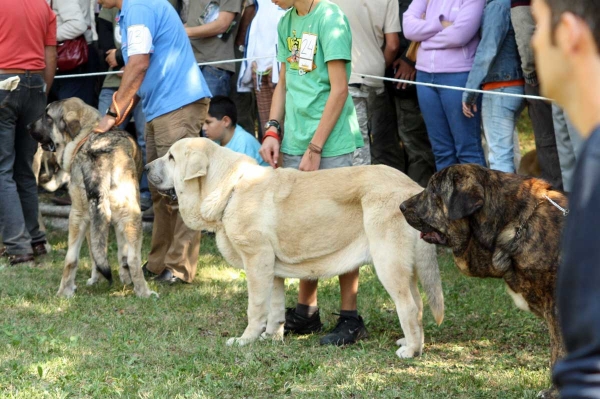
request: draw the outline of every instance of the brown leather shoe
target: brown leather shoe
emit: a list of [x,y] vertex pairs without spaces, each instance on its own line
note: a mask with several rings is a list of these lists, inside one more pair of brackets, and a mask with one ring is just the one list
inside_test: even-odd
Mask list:
[[45,245],[47,243],[43,242],[39,242],[35,244],[32,244],[33,254],[35,257],[45,255],[47,254],[47,251]]
[[33,254],[22,254],[18,255],[8,255],[9,261],[11,266],[17,265],[23,263],[30,262],[34,261],[34,257]]
[[0,249],[0,257],[8,257],[8,253],[7,252],[6,247],[2,247],[4,248]]

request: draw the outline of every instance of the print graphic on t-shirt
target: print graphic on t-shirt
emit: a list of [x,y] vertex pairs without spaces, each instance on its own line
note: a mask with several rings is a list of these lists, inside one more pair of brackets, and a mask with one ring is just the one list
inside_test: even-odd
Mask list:
[[210,1],[206,6],[204,11],[198,19],[198,24],[203,25],[214,21],[218,18],[220,10],[219,4],[215,1]]
[[[299,70],[300,75],[304,75],[304,73],[309,72],[316,69],[317,65],[312,61],[312,66],[300,68],[299,64],[301,56],[301,53],[305,53],[307,49],[301,46],[308,43],[303,43],[302,38],[296,37],[296,32],[294,29],[292,32],[293,37],[288,37],[287,40],[288,49],[291,53],[290,57],[286,59],[290,64],[290,69]],[[312,54],[316,54],[317,48],[316,40],[310,44],[314,47]],[[304,56],[301,58],[305,58]]]

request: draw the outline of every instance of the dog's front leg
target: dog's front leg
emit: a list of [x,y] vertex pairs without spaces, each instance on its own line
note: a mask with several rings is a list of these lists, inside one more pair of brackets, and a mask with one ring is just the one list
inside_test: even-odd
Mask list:
[[252,249],[252,255],[246,256],[244,253],[242,256],[247,277],[248,295],[248,325],[240,338],[232,338],[227,341],[228,346],[236,344],[242,346],[257,340],[266,329],[270,301],[273,288],[274,272],[274,255],[272,250],[262,250],[259,248]]
[[274,279],[269,311],[266,330],[265,332],[261,334],[261,338],[265,339],[270,338],[277,340],[282,341],[284,336],[285,310],[285,279],[276,276]]
[[85,234],[88,229],[88,221],[81,216],[71,211],[69,218],[69,226],[68,249],[65,260],[65,264],[59,289],[57,293],[58,296],[71,297],[73,296],[76,289],[75,280],[76,272],[78,265],[79,254]]

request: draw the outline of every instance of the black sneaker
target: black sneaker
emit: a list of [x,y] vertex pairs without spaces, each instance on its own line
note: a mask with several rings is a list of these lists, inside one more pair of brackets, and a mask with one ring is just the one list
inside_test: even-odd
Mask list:
[[290,333],[302,335],[309,334],[322,331],[323,324],[321,323],[318,309],[311,317],[307,317],[297,314],[295,308],[287,308],[285,316],[284,333],[286,334]]
[[335,345],[340,346],[355,343],[358,339],[366,338],[368,334],[365,326],[362,317],[358,315],[358,318],[342,316],[340,315],[337,324],[334,329],[320,340],[320,345]]

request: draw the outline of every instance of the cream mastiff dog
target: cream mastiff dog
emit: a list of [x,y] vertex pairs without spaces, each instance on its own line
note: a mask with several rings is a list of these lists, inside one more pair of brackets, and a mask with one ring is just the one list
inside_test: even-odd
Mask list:
[[284,277],[308,279],[326,278],[346,273],[372,261],[378,277],[394,301],[405,338],[398,341],[397,355],[403,359],[421,355],[424,341],[422,322],[422,302],[417,286],[417,277],[421,280],[437,324],[443,321],[444,303],[435,247],[419,239],[419,232],[408,225],[398,207],[404,201],[423,189],[405,175],[387,166],[350,167],[312,172],[261,167],[251,158],[222,147],[205,138],[181,139],[171,147],[167,154],[147,165],[148,178],[160,192],[178,200],[180,213],[186,225],[193,229],[215,231],[218,248],[231,265],[245,270],[248,284],[248,325],[241,337],[228,339],[227,344],[243,345],[262,338],[282,339],[285,316]]

